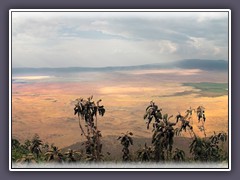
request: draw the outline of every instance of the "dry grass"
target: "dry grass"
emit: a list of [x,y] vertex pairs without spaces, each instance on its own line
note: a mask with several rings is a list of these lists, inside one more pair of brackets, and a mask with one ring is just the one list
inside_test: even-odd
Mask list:
[[[188,86],[182,86],[182,82],[186,80],[198,81],[199,76],[175,76],[175,81],[171,74],[160,74],[154,73],[149,76],[149,74],[143,75],[127,75],[105,74],[101,77],[103,81],[71,82],[45,82],[21,84],[13,83],[12,108],[12,135],[22,141],[33,136],[37,132],[43,140],[61,147],[65,147],[80,141],[83,139],[80,135],[77,119],[73,114],[74,100],[80,96],[86,98],[93,94],[96,101],[101,98],[106,109],[106,113],[104,117],[99,117],[99,128],[102,132],[102,136],[115,136],[127,131],[132,131],[136,137],[142,137],[147,138],[151,137],[151,131],[146,129],[146,125],[143,119],[144,110],[152,99],[163,109],[163,113],[167,113],[176,116],[179,110],[183,115],[188,107],[195,108],[200,105],[205,106],[207,119],[205,125],[207,135],[211,135],[214,131],[228,131],[228,96],[208,97],[200,97],[196,96],[198,91]],[[222,81],[222,75],[218,76],[214,74],[209,73],[209,78],[206,74],[202,74],[202,78],[208,77],[208,80],[217,81]],[[196,114],[193,115],[193,128],[200,136],[204,136],[198,129]],[[183,91],[191,91],[194,93],[178,96],[170,96]],[[189,133],[182,133],[183,136],[189,137]]]

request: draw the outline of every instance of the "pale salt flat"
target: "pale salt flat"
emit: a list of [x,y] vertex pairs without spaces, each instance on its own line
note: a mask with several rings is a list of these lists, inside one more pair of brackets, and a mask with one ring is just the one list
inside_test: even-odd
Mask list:
[[13,80],[33,80],[48,79],[52,77],[53,76],[16,76],[18,77],[13,77]]

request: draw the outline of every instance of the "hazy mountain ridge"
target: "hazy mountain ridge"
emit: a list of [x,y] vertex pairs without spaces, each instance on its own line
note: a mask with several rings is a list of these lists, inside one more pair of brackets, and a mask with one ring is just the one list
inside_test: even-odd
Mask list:
[[137,70],[158,69],[170,69],[174,68],[191,69],[211,70],[220,71],[227,71],[228,69],[228,61],[224,60],[212,60],[192,59],[185,59],[187,60],[176,61],[168,63],[160,63],[148,64],[132,66],[119,66],[97,67],[67,67],[53,68],[43,67],[39,68],[25,67],[12,68],[12,72],[13,74],[34,73],[67,73],[88,72],[105,72],[120,71]]
[[227,71],[228,67],[228,61],[222,60],[209,60],[191,59],[187,59],[175,63],[177,67],[181,68],[192,69],[210,70]]

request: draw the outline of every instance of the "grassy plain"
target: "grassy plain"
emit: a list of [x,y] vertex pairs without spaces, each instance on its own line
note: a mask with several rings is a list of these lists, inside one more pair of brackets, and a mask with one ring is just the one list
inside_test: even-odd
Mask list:
[[[77,117],[73,115],[73,110],[76,98],[81,97],[86,98],[93,94],[95,101],[101,98],[106,110],[104,117],[99,117],[98,126],[102,133],[103,137],[116,136],[131,130],[134,134],[133,138],[150,138],[152,134],[151,129],[147,130],[143,116],[146,108],[152,99],[156,104],[163,109],[163,112],[175,117],[180,111],[183,115],[189,107],[196,108],[201,105],[206,108],[206,115],[207,119],[205,125],[207,135],[211,135],[214,131],[218,132],[223,131],[228,132],[228,96],[226,92],[219,94],[219,89],[225,89],[227,81],[227,74],[222,72],[215,72],[196,70],[175,70],[163,71],[149,70],[147,71],[106,72],[88,73],[81,73],[68,79],[66,77],[61,81],[48,80],[35,78],[17,82],[13,81],[12,86],[12,135],[21,141],[32,138],[36,132],[46,142],[53,143],[61,148],[74,144],[80,141],[84,140],[79,129]],[[197,121],[196,113],[194,113],[191,123],[195,131],[198,135],[203,137],[203,133],[199,131],[198,126],[200,125]],[[190,136],[187,132],[181,135],[188,138]],[[212,91],[213,86],[218,88]],[[170,121],[176,121],[173,117]],[[219,83],[218,85],[212,83]]]

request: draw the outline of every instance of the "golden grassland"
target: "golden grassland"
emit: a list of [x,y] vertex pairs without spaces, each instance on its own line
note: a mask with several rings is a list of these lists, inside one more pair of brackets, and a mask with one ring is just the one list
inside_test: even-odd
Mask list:
[[[76,98],[81,97],[86,98],[93,94],[95,101],[101,98],[106,110],[104,117],[98,117],[98,126],[103,136],[117,136],[126,131],[132,131],[135,137],[150,138],[152,133],[151,129],[147,130],[145,121],[142,119],[146,108],[152,99],[156,104],[163,109],[163,112],[175,117],[180,111],[183,115],[189,107],[196,108],[201,105],[206,108],[206,115],[207,119],[205,124],[206,134],[210,136],[214,131],[218,132],[223,131],[228,132],[228,95],[212,97],[202,97],[198,96],[199,90],[189,86],[183,86],[181,82],[190,78],[189,76],[179,79],[176,74],[176,81],[172,80],[166,81],[164,77],[162,80],[156,81],[156,76],[160,75],[154,72],[151,77],[150,75],[142,76],[138,74],[134,76],[121,77],[108,74],[102,77],[102,81],[70,82],[43,82],[20,84],[22,83],[12,83],[12,135],[21,141],[32,138],[36,132],[44,142],[53,143],[62,148],[83,140],[78,124],[77,116],[74,116],[73,110]],[[198,135],[203,137],[203,133],[199,131],[198,126],[202,125],[197,122],[196,112],[194,114],[191,122],[195,131]],[[218,75],[212,74],[212,80],[214,83]],[[182,132],[183,136],[189,137],[189,133]],[[175,94],[183,92],[181,96]],[[173,117],[170,121],[176,121]],[[198,77],[196,76],[194,80],[197,81]],[[193,92],[189,93],[184,94],[184,92]],[[204,76],[209,77],[205,73]]]

